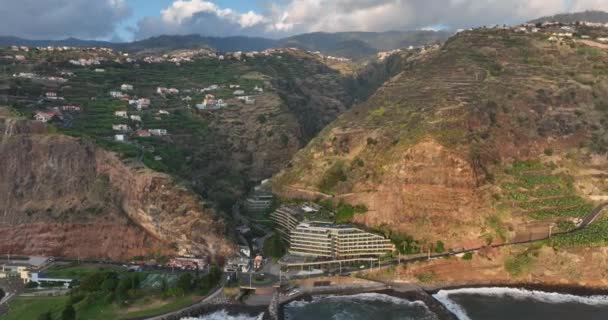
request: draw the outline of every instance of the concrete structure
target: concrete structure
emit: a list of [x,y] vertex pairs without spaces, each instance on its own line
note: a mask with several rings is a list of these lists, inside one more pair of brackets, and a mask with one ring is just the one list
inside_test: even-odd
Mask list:
[[32,272],[34,273],[30,273],[30,275],[26,282],[36,282],[40,284],[45,282],[50,283],[62,283],[64,287],[68,287],[72,283],[73,279],[65,278],[53,278],[47,277],[42,273],[36,272]]
[[36,121],[39,121],[45,123],[51,120],[55,115],[54,113],[48,112],[37,112],[34,117]]
[[259,191],[253,193],[250,197],[246,199],[244,204],[245,208],[248,212],[252,212],[256,213],[263,212],[271,208],[274,196],[271,193],[263,191]]
[[276,230],[284,241],[290,244],[290,236],[292,231],[296,229],[300,222],[304,220],[304,211],[301,206],[294,206],[282,205],[276,210],[270,214],[270,219],[274,222],[276,226]]
[[127,111],[115,111],[114,115],[117,117],[125,118],[129,118],[128,117]]
[[391,241],[379,235],[365,231],[350,225],[337,225],[332,223],[318,222],[311,222],[309,223],[301,223],[294,229],[290,232],[290,246],[289,250],[290,254],[305,256],[330,258],[333,259],[343,259],[348,258],[381,256],[396,250]]
[[166,129],[148,129],[149,133],[153,136],[164,136],[168,134],[168,133]]
[[129,130],[129,126],[125,124],[115,124],[111,126],[114,131],[127,131]]

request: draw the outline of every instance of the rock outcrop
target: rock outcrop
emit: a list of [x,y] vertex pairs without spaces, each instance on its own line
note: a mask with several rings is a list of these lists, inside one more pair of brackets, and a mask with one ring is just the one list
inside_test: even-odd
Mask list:
[[121,160],[114,154],[101,149],[91,142],[63,135],[47,133],[44,124],[21,120],[0,119],[0,252],[9,252],[15,254],[37,254],[58,256],[125,259],[138,255],[161,254],[192,254],[209,256],[212,260],[229,254],[233,251],[231,241],[225,237],[225,224],[201,200],[186,188],[178,185],[171,177]]

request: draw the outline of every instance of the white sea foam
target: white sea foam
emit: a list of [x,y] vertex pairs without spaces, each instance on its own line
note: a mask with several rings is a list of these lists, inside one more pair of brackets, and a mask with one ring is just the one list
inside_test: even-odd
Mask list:
[[368,301],[381,301],[388,302],[394,304],[406,305],[411,306],[422,306],[426,308],[426,304],[422,301],[411,301],[399,298],[384,294],[374,293],[360,293],[362,294],[348,295],[333,295],[317,296],[313,296],[312,301],[297,300],[290,302],[287,307],[299,308],[312,303],[316,303],[322,300],[343,301],[351,300]]
[[579,296],[568,294],[511,288],[488,287],[486,288],[467,288],[451,290],[441,290],[435,294],[433,296],[461,320],[471,320],[463,307],[449,297],[452,295],[465,294],[474,295],[478,295],[496,297],[509,297],[522,300],[527,299],[532,299],[540,302],[556,304],[563,303],[577,303],[589,305],[608,305],[608,296],[601,295],[591,296]]
[[253,316],[242,314],[235,315],[231,315],[225,310],[220,310],[210,314],[197,317],[190,317],[179,319],[182,320],[262,320],[265,313],[262,313],[257,316]]

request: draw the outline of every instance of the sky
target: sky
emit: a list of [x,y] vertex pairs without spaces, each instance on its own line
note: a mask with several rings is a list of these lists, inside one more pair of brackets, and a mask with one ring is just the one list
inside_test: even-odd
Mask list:
[[18,0],[0,0],[0,35],[21,37],[31,39],[63,39],[69,37],[88,39],[120,41],[132,41],[165,34],[200,34],[206,36],[230,36],[239,35],[278,38],[300,33],[315,32],[413,30],[441,27],[453,30],[484,25],[520,23],[537,17],[559,13],[589,10],[608,10],[608,0]]

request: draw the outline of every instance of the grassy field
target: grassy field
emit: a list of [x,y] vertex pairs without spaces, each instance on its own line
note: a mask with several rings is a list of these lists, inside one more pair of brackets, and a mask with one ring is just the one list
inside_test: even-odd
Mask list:
[[69,299],[66,295],[59,297],[16,297],[10,304],[10,308],[8,313],[0,316],[0,319],[5,320],[33,320],[38,318],[43,313],[50,311],[54,319],[59,319],[62,309]]
[[[186,296],[163,299],[159,297],[146,297],[135,301],[127,307],[122,307],[115,304],[106,305],[102,303],[92,304],[85,307],[80,303],[75,305],[77,319],[88,320],[104,320],[125,319],[150,316],[170,312],[192,304],[199,300],[202,297],[195,295],[186,295]],[[33,320],[38,318],[42,314],[50,311],[54,319],[60,319],[61,312],[69,300],[69,296],[61,296],[59,297],[19,297],[12,301],[10,305],[10,310],[7,314],[0,316],[1,320]]]
[[107,266],[87,265],[69,264],[67,265],[55,265],[48,268],[45,272],[46,275],[50,277],[65,278],[69,278],[80,279],[86,276],[96,272],[113,271],[124,271],[124,268],[116,266]]

